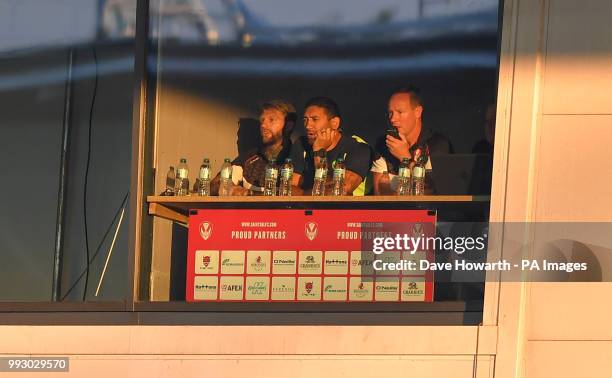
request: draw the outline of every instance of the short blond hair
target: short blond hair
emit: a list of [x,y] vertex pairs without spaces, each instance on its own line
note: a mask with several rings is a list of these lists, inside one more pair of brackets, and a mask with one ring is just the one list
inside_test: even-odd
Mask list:
[[285,118],[285,123],[290,122],[295,124],[297,120],[297,116],[295,108],[290,102],[285,100],[279,99],[274,99],[265,102],[261,105],[260,110],[260,114],[265,110],[270,109],[274,109],[279,111],[284,114]]

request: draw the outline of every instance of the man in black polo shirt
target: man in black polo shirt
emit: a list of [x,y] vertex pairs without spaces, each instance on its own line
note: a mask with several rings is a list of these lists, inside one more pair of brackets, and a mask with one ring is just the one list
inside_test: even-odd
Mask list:
[[[246,195],[250,194],[257,195],[263,194],[266,164],[273,158],[276,162],[277,166],[281,166],[289,155],[291,148],[291,141],[290,136],[296,121],[296,111],[292,104],[284,100],[273,100],[262,104],[260,111],[260,124],[261,146],[240,155],[232,162],[232,184],[231,195]],[[220,173],[211,181],[211,190],[213,194],[217,194],[219,189]]]
[[328,167],[328,174],[326,180],[326,194],[331,194],[331,189],[333,177],[333,164],[340,156],[345,160],[346,170],[344,184],[345,193],[352,195],[364,195],[365,187],[365,181],[371,162],[372,154],[369,146],[358,138],[345,135],[342,130],[341,123],[341,114],[338,106],[332,99],[325,97],[316,97],[311,99],[306,103],[304,117],[304,124],[306,131],[306,136],[299,139],[292,147],[291,156],[294,163],[294,172],[293,185],[302,188],[306,192],[312,191],[315,171],[315,167],[323,156],[327,157]]
[[[399,165],[403,158],[412,159],[418,149],[421,154],[448,154],[454,152],[449,139],[423,125],[422,120],[423,106],[418,88],[411,86],[401,87],[394,90],[388,100],[388,116],[390,125],[396,129],[399,135],[399,139],[392,135],[384,135],[377,140],[376,147],[376,156],[371,170],[373,174],[374,192],[378,195],[395,193],[397,185],[397,177]],[[425,166],[426,170],[432,170],[431,162],[428,156]],[[426,180],[427,191],[432,193],[431,181]]]

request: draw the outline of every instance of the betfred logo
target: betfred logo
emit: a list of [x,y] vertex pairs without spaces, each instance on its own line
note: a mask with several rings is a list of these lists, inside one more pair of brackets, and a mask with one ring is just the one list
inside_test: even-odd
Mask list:
[[201,223],[199,229],[201,237],[205,240],[209,239],[211,235],[213,230],[212,223],[211,223],[207,221]]
[[308,222],[305,226],[305,233],[307,238],[311,241],[315,239],[317,235],[318,231],[318,226],[316,223],[312,222]]

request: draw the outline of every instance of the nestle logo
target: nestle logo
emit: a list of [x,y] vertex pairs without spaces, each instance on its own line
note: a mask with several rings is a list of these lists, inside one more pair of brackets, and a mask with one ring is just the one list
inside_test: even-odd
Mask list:
[[399,288],[396,286],[391,286],[377,285],[376,288],[376,290],[383,291],[395,291]]
[[274,262],[276,264],[295,264],[295,260],[289,259],[275,259]]

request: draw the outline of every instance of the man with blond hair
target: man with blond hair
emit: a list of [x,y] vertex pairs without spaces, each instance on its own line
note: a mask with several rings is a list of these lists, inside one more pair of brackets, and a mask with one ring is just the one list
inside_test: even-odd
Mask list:
[[[296,113],[295,108],[290,102],[278,99],[265,102],[260,108],[259,116],[261,141],[258,147],[238,156],[232,163],[232,184],[231,195],[262,195],[265,179],[265,167],[271,160],[275,160],[277,165],[281,165],[290,154],[291,146],[290,136],[296,122]],[[219,189],[220,175],[218,174],[211,183],[211,190],[213,194],[217,194]]]

